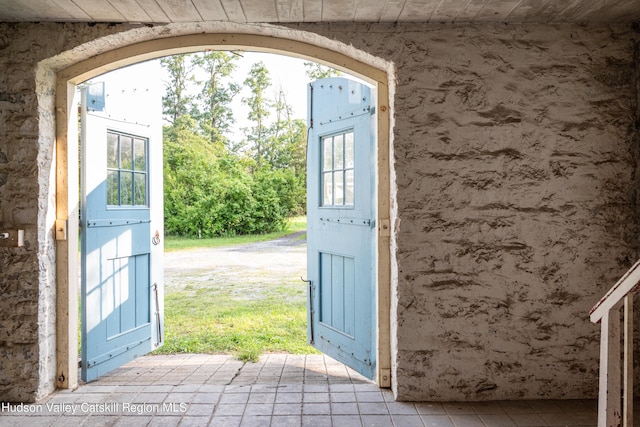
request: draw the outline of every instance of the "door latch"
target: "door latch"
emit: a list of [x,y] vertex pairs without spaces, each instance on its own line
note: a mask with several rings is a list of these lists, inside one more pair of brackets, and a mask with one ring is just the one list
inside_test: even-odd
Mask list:
[[314,345],[314,326],[313,305],[312,296],[313,296],[312,292],[313,290],[312,281],[305,279],[301,277],[300,279],[308,284],[308,302],[309,324],[309,344]]
[[155,304],[156,302],[155,312],[157,327],[157,339],[156,346],[159,346],[163,341],[162,326],[161,321],[162,321],[161,317],[159,297],[158,292],[159,294],[158,284],[154,282],[153,286],[153,290],[155,294]]

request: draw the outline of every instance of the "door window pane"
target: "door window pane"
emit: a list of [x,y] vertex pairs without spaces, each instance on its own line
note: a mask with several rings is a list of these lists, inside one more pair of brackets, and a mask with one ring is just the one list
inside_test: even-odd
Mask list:
[[119,182],[118,171],[109,170],[107,174],[107,205],[119,205]]
[[134,171],[146,171],[146,141],[142,139],[136,138],[134,142]]
[[133,205],[132,191],[133,187],[133,172],[120,171],[120,205]]
[[343,169],[344,165],[343,161],[344,159],[344,142],[343,135],[338,135],[334,137],[334,165],[333,170],[339,170]]
[[112,133],[108,133],[107,142],[107,167],[117,169],[118,167],[118,136]]
[[142,173],[135,173],[134,178],[134,205],[146,205],[146,174]]
[[120,169],[133,170],[133,165],[132,161],[133,157],[133,142],[131,137],[125,136],[120,136],[120,154],[121,160]]
[[333,204],[333,192],[332,177],[332,173],[328,172],[323,174],[323,205],[325,206]]
[[344,198],[343,194],[344,188],[343,176],[344,172],[342,171],[336,171],[333,173],[334,177],[334,205],[344,205]]
[[333,137],[326,137],[322,139],[323,149],[323,171],[328,171],[332,170],[333,158],[332,152],[333,142],[332,144]]
[[353,206],[355,197],[355,156],[354,131],[347,131],[342,133],[330,136],[323,137],[321,141],[322,159],[322,206],[326,207],[331,206],[337,207],[342,206]]
[[148,166],[147,161],[148,139],[128,135],[108,130],[107,139],[107,206],[148,206],[147,196],[148,190]]
[[346,170],[345,173],[345,205],[354,205],[354,170]]
[[354,168],[354,144],[353,135],[354,137],[353,131],[345,135],[345,169]]

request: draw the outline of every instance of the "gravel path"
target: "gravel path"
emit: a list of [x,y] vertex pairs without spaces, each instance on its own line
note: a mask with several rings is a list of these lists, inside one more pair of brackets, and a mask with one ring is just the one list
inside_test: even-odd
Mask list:
[[219,282],[224,283],[241,283],[245,284],[258,283],[264,284],[300,281],[300,277],[306,277],[306,242],[303,231],[274,240],[219,248],[205,248],[167,252],[164,256],[165,287],[170,288],[182,288],[190,284]]

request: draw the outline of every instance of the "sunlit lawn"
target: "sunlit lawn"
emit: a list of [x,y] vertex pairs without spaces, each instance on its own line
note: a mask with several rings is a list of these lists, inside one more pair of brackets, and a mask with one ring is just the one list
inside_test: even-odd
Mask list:
[[[238,283],[217,283],[213,281],[194,281],[178,288],[167,288],[165,295],[165,344],[154,353],[219,353],[232,354],[244,361],[256,361],[261,354],[269,352],[283,352],[297,354],[317,353],[307,342],[306,284],[298,279],[285,277],[281,284],[261,283],[258,277]],[[273,235],[248,236],[219,239],[206,239],[204,246],[209,247],[232,245],[273,239],[306,228],[306,218],[298,218],[286,232]],[[178,244],[174,247],[187,248],[197,247],[184,242]],[[195,241],[199,246],[205,239]]]

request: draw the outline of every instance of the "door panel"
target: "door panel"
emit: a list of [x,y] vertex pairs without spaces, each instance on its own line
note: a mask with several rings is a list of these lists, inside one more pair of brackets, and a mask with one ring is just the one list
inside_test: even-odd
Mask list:
[[320,252],[320,273],[318,295],[320,299],[320,316],[319,321],[352,339],[355,331],[355,318],[354,314],[355,304],[355,266],[354,258],[340,255]]
[[311,282],[309,297],[308,332],[310,344],[370,378],[375,374],[375,219],[374,177],[375,143],[372,127],[373,114],[371,90],[363,84],[343,78],[331,78],[313,82],[309,88],[308,190],[307,197],[308,231],[308,277]]
[[[162,227],[162,162],[161,117],[159,109],[149,108],[146,113],[135,116],[117,117],[110,113],[116,111],[122,114],[127,109],[120,109],[117,96],[127,92],[122,78],[107,79],[104,85],[107,96],[111,91],[115,96],[107,98],[106,111],[97,111],[87,108],[87,89],[83,89],[81,112],[82,161],[81,176],[81,290],[82,348],[81,376],[84,381],[90,381],[137,357],[145,354],[162,344],[162,248],[160,237]],[[127,96],[124,102],[147,106],[154,101],[147,90],[144,97]],[[139,88],[144,86],[139,83],[128,81]]]

